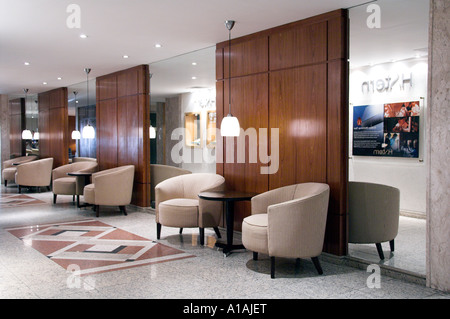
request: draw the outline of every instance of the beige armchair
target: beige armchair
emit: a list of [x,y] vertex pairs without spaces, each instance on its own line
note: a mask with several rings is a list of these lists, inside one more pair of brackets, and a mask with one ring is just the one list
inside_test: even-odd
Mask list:
[[180,234],[185,226],[187,228],[199,227],[200,236],[200,244],[204,246],[204,227],[213,227],[218,237],[221,237],[218,227],[220,223],[223,210],[223,203],[198,199],[198,194],[203,191],[220,191],[225,189],[225,179],[221,176],[217,174],[205,173],[196,173],[181,175],[167,179],[157,185],[155,189],[156,202],[155,203],[157,230],[157,239],[160,239],[161,229],[162,225],[170,227],[180,227]]
[[380,243],[389,241],[391,250],[394,251],[394,240],[398,233],[400,204],[400,192],[397,188],[385,185],[362,182],[349,182],[348,195],[348,227],[349,243],[368,244],[376,244],[380,259],[384,259],[384,254]]
[[151,164],[150,167],[151,189],[151,201],[154,202],[155,200],[155,187],[161,182],[169,178],[174,177],[180,175],[189,174],[193,173],[191,171],[177,167],[167,165],[155,164]]
[[31,155],[29,156],[23,156],[4,161],[3,164],[2,177],[4,181],[4,186],[7,187],[7,181],[15,181],[15,175],[17,170],[17,166],[15,165],[20,165],[20,164],[36,160],[39,156]]
[[251,215],[243,219],[242,227],[242,242],[245,248],[253,252],[253,259],[258,260],[258,253],[268,254],[271,259],[271,277],[275,278],[275,257],[294,258],[311,258],[319,274],[323,273],[320,263],[317,257],[321,254],[324,240],[330,190],[328,184],[316,183],[304,183],[279,188],[257,195],[251,199]]
[[101,205],[108,206],[118,206],[123,214],[127,216],[126,208],[125,206],[130,204],[132,197],[135,168],[135,165],[127,165],[104,170],[92,174],[92,183],[84,187],[84,199],[86,203],[94,205],[94,208],[96,212],[96,216],[99,217],[99,210]]
[[53,158],[45,158],[21,164],[17,166],[17,171],[15,177],[15,182],[19,187],[19,194],[22,187],[50,187],[51,183],[51,179],[53,164]]
[[98,166],[97,162],[85,161],[78,162],[64,165],[52,170],[52,176],[53,203],[56,204],[57,195],[72,195],[73,197],[77,196],[77,203],[79,207],[79,196],[83,194],[84,186],[91,183],[85,183],[84,177],[68,176],[67,173],[77,172],[90,173],[94,173],[98,171]]

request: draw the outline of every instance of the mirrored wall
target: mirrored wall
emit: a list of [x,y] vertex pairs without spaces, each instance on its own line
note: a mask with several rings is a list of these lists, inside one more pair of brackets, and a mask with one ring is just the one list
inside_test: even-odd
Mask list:
[[68,87],[68,103],[69,125],[69,158],[78,157],[87,157],[96,158],[96,140],[95,135],[90,137],[82,134],[85,127],[90,125],[96,131],[96,79],[89,79],[89,86],[87,85],[87,81],[85,81],[72,85]]
[[215,162],[215,113],[216,109],[215,96],[215,46],[214,46],[150,64],[150,97],[151,111],[150,118],[152,127],[150,132],[151,154],[151,163],[162,164],[180,167],[195,172],[208,172],[215,173],[216,169]]
[[355,258],[425,276],[426,270],[426,166],[427,160],[425,148],[426,141],[427,75],[429,0],[380,0],[349,9],[350,25],[349,120],[349,180],[387,185],[400,189],[400,216],[394,251],[392,252],[387,242],[381,244],[385,258],[381,260],[374,244],[349,244],[349,255]]

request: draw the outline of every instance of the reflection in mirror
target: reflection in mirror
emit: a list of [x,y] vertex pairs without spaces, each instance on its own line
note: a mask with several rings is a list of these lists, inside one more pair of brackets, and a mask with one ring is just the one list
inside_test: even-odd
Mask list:
[[32,139],[26,141],[26,155],[39,155],[39,139],[38,122],[39,118],[38,113],[38,94],[28,94],[25,103],[26,129],[31,131],[32,135]]
[[79,139],[75,139],[77,134],[71,134],[75,131],[81,132],[84,127],[89,124],[96,130],[96,79],[89,79],[89,100],[87,95],[87,86],[85,81],[72,85],[68,87],[68,98],[69,130],[68,134],[69,138],[69,159],[76,157],[96,157],[96,139],[91,139],[83,138],[82,134],[80,134]]
[[[424,135],[426,119],[425,104],[421,97],[427,97],[427,69],[429,1],[417,0],[399,0],[395,1],[379,0],[374,5],[379,6],[383,16],[378,29],[368,24],[368,3],[349,9],[350,27],[349,123],[353,123],[353,115],[357,119],[356,111],[367,106],[381,105],[381,111],[376,114],[381,120],[377,126],[368,126],[372,135],[375,127],[383,135],[387,128],[384,112],[383,104],[421,100],[421,107],[419,135],[419,145],[425,145]],[[353,139],[353,132],[359,129],[356,123],[355,128],[349,124],[349,146],[350,156],[348,167],[350,181],[380,184],[394,187],[400,190],[400,215],[398,219],[398,232],[395,238],[395,248],[393,252],[388,242],[384,242],[379,245],[384,255],[378,253],[375,243],[363,244],[349,243],[348,248],[348,255],[353,258],[416,274],[424,277],[426,272],[426,170],[427,160],[425,152],[420,155],[422,159],[371,156],[372,152],[360,157],[354,150],[361,147]],[[367,82],[376,84],[370,92],[361,88]],[[393,223],[389,222],[384,228],[394,227]],[[407,139],[409,133],[403,133],[403,139]],[[355,213],[363,213],[364,209],[360,208]],[[376,227],[372,227],[371,234],[376,231]]]
[[216,173],[215,156],[215,130],[207,134],[208,128],[215,127],[215,116],[209,114],[215,114],[216,110],[215,91],[215,46],[214,46],[150,64],[150,97],[151,103],[150,118],[151,124],[156,130],[156,139],[150,139],[151,157],[151,163],[161,164],[180,167],[195,172]]

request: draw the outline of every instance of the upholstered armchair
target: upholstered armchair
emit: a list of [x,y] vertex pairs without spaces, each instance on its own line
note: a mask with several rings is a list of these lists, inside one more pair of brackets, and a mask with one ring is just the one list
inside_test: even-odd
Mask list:
[[135,165],[126,165],[118,167],[104,170],[92,174],[92,183],[84,187],[84,201],[89,204],[93,205],[96,212],[96,216],[99,217],[100,205],[109,206],[118,206],[123,214],[127,216],[126,205],[130,205],[132,197],[135,168]]
[[318,257],[322,251],[325,233],[329,198],[329,185],[321,183],[304,183],[277,188],[258,195],[251,199],[251,215],[243,219],[242,227],[242,242],[245,248],[253,252],[253,259],[258,260],[258,253],[269,255],[271,260],[271,277],[275,278],[275,257],[292,258],[311,258],[319,274],[323,273]]
[[23,163],[30,162],[35,160],[39,157],[38,156],[32,155],[28,156],[23,156],[4,161],[3,164],[2,177],[4,181],[4,186],[7,187],[7,181],[15,181],[15,175],[17,170],[17,166],[15,165],[19,165]]
[[394,251],[394,240],[398,233],[400,205],[400,192],[398,188],[380,184],[361,182],[349,182],[348,189],[348,227],[349,243],[364,244],[375,244],[379,255],[380,259],[384,259],[384,254],[380,243],[389,241],[391,251]]
[[210,201],[199,199],[198,194],[204,191],[223,191],[225,188],[225,180],[221,175],[208,173],[196,173],[176,176],[165,180],[159,183],[155,189],[155,196],[156,200],[155,204],[157,231],[157,239],[160,239],[161,229],[161,225],[180,228],[180,234],[183,228],[190,228],[199,227],[200,236],[200,244],[204,246],[204,227],[213,227],[217,235],[220,239],[220,233],[218,227],[220,223],[224,205],[220,202]]
[[84,186],[86,186],[84,177],[69,176],[66,174],[74,172],[90,173],[94,173],[98,171],[98,166],[97,162],[85,161],[75,162],[77,163],[68,164],[64,165],[52,170],[52,176],[53,203],[56,204],[57,195],[72,195],[73,197],[77,196],[77,203],[79,206],[79,196],[83,194]]
[[21,164],[17,166],[17,171],[15,177],[15,182],[19,187],[19,194],[22,187],[50,187],[51,183],[51,178],[53,166],[53,158],[45,158]]
[[155,187],[161,182],[169,178],[174,177],[180,175],[189,174],[193,173],[191,171],[177,167],[167,165],[155,164],[151,164],[150,167],[151,189],[151,202],[155,201]]

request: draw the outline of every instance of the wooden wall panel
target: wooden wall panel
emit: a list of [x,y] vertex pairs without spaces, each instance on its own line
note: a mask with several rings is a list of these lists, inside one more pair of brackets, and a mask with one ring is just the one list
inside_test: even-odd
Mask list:
[[269,184],[271,189],[302,182],[326,182],[327,178],[326,174],[327,130],[326,123],[327,119],[326,100],[327,85],[325,64],[316,65],[274,72],[271,73],[270,90],[270,110],[269,115],[271,128],[279,128],[280,146],[279,162],[281,167],[276,174],[269,175]]
[[[256,165],[228,162],[227,156],[233,152],[227,141],[217,152],[218,157],[223,150],[224,164],[217,163],[216,172],[226,177],[227,188],[261,192],[287,185],[312,181],[330,184],[331,192],[324,251],[338,255],[345,255],[347,250],[346,222],[347,204],[347,194],[348,76],[348,19],[346,10],[337,10],[311,18],[266,30],[232,40],[231,75],[232,114],[237,116],[243,128],[279,128],[279,169],[275,174],[263,175],[257,173]],[[225,41],[216,45],[216,83],[217,118],[218,124],[228,112],[228,43]],[[243,218],[250,214],[249,204],[239,204],[235,217],[235,227],[239,230]],[[259,115],[266,113],[265,119]]]
[[39,153],[41,158],[51,157],[54,159],[53,164],[54,169],[55,168],[69,163],[68,151],[69,147],[68,122],[68,101],[67,88],[64,87],[41,93],[38,95],[39,105],[39,131],[40,135],[39,144]]
[[104,169],[126,165],[135,165],[135,173],[132,204],[143,207],[150,207],[150,157],[149,126],[150,121],[149,100],[149,72],[148,65],[141,65],[136,67],[114,73],[97,78],[97,130],[98,134],[97,145],[97,157],[100,169]]
[[96,105],[97,123],[97,159],[100,171],[118,166],[118,143],[117,120],[117,101],[113,99],[102,101],[97,101]]
[[[266,37],[258,38],[236,44],[232,44],[231,49],[231,56],[233,57],[231,65],[231,75],[234,77],[264,72],[268,71],[268,38]],[[224,51],[224,65],[223,70],[225,79],[229,77],[229,51],[227,47]]]
[[296,28],[285,30],[270,36],[270,69],[273,70],[315,63],[327,61],[327,22],[321,22],[313,24],[304,26],[302,25]]

